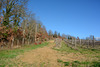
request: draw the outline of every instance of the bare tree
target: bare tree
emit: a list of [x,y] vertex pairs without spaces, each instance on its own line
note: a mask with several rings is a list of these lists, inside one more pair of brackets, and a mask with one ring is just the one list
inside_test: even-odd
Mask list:
[[58,37],[57,32],[56,30],[54,33],[54,37],[57,38]]
[[49,39],[52,39],[53,38],[53,34],[52,30],[49,30],[48,35],[49,35]]

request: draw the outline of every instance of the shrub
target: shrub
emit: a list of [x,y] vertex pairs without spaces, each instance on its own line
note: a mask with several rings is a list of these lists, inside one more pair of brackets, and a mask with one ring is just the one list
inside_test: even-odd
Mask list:
[[34,44],[37,45],[36,41]]
[[38,43],[41,44],[41,42]]

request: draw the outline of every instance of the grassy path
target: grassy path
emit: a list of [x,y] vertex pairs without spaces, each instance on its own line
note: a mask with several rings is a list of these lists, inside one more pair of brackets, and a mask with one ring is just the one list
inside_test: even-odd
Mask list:
[[[0,65],[1,63],[2,67],[6,67],[5,66],[8,67],[67,67],[65,66],[69,67],[71,66],[72,67],[84,67],[89,65],[91,63],[89,62],[95,61],[99,61],[100,59],[100,55],[99,51],[93,50],[95,51],[84,49],[80,49],[80,51],[74,50],[66,46],[66,45],[63,41],[62,43],[62,47],[58,49],[54,48],[55,44],[54,45],[54,41],[49,41],[49,45],[48,43],[45,43],[41,45],[29,46],[25,47],[27,48],[13,50],[11,50],[16,52],[12,52],[12,53],[8,51],[9,52],[4,53],[2,56],[0,55],[2,58],[0,58],[0,63],[1,61]],[[11,53],[7,55],[9,56],[6,56],[6,53]],[[4,63],[5,63],[4,66],[2,65]],[[1,53],[3,53],[2,50]],[[6,60],[6,61],[4,60],[5,58]],[[40,47],[42,48],[37,48]]]
[[[37,48],[40,48],[45,46],[48,45],[48,42],[45,42],[39,45],[34,45],[34,44],[33,45],[26,45],[20,48],[17,48],[17,49],[0,50],[0,67],[14,67],[15,66],[15,67],[21,67],[17,65],[22,64],[21,66],[23,67],[23,65],[26,65],[26,64],[24,64],[23,62],[19,62],[19,61],[17,62],[17,60],[16,60],[20,55],[24,54],[25,52],[30,52],[32,50]],[[12,60],[15,60],[15,61]],[[16,61],[16,62],[15,61]]]
[[49,46],[47,46],[33,50],[29,52],[24,53],[19,59],[20,60],[23,62],[27,62],[25,63],[31,64],[35,67],[43,67],[41,66],[45,67],[44,66],[48,67],[46,66],[51,67],[59,67],[59,65],[57,63],[57,59],[59,56],[59,55],[57,51],[52,49],[54,45],[53,41],[49,41],[51,42],[47,45]]

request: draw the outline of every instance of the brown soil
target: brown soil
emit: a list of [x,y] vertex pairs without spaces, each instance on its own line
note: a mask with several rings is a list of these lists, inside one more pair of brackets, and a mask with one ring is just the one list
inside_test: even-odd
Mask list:
[[62,53],[53,49],[52,49],[55,44],[54,45],[53,41],[50,41],[50,44],[47,46],[40,48],[35,49],[28,52],[26,52],[22,55],[18,56],[18,60],[29,64],[35,64],[36,67],[41,67],[42,64],[43,66],[44,67],[62,67],[60,66],[64,67],[62,66],[64,65],[58,62],[57,63],[57,59],[58,59],[69,62],[72,61],[78,60],[79,61],[84,61],[88,60],[84,58],[87,58],[83,55],[79,53],[75,54],[76,53],[72,53],[66,54],[67,53]]

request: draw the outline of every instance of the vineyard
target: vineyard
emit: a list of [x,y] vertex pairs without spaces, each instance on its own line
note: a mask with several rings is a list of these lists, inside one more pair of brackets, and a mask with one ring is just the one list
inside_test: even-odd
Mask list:
[[82,48],[93,49],[100,49],[100,42],[99,41],[89,40],[76,39],[70,39],[72,40],[65,39],[64,40],[68,46],[72,48],[76,48],[77,50],[78,47]]
[[[46,9],[41,9],[44,10],[49,14],[48,11],[50,11],[50,16],[44,17],[42,18],[46,18],[41,21],[40,22],[40,18],[34,13],[32,12],[27,8],[32,7],[32,8],[29,9],[33,10],[34,9],[33,7],[35,6],[31,6],[35,3],[31,3],[31,1],[36,1],[38,0],[0,0],[0,67],[100,67],[100,37],[94,35],[94,32],[92,36],[89,32],[86,36],[85,33],[83,33],[83,34],[85,38],[79,37],[80,36],[76,35],[76,31],[78,31],[78,34],[83,35],[81,34],[80,33],[77,29],[83,25],[78,25],[80,23],[75,23],[77,24],[76,26],[72,23],[70,25],[70,21],[71,22],[77,22],[75,21],[71,21],[72,19],[69,21],[63,22],[67,19],[68,20],[71,15],[73,15],[74,19],[76,20],[76,16],[75,18],[73,13],[72,13],[68,16],[67,14],[65,18],[60,17],[63,18],[59,20],[59,19],[60,18],[56,19],[58,17],[61,15],[64,15],[67,13],[63,14],[62,14],[63,12],[61,14],[53,16],[52,11],[51,11],[53,7],[51,7],[50,10],[46,11]],[[59,12],[59,10],[63,11],[67,12],[68,10],[67,11],[60,9],[60,6],[58,11],[54,9],[56,13],[53,14],[55,14]],[[48,24],[42,23],[43,20],[46,21],[47,21],[48,17],[50,17],[49,20],[49,22],[45,22]],[[41,0],[39,4],[41,7],[39,9],[44,5]],[[43,12],[40,14],[42,15],[46,15],[46,13],[43,13],[45,11],[39,11],[39,12]],[[67,33],[65,32],[73,32],[69,34],[74,34],[75,36],[70,35]],[[91,23],[88,24],[93,28],[96,28],[94,26],[90,25]],[[80,29],[82,33],[83,32],[86,32],[86,34],[87,34],[87,31],[82,31],[82,29]],[[56,21],[54,24],[51,20],[51,19]],[[94,31],[94,30],[88,30],[88,32]],[[49,9],[49,7],[47,7],[48,3],[45,7]],[[72,9],[68,14],[74,10]],[[52,25],[54,25],[54,28],[52,28]],[[57,16],[57,17],[55,19],[54,19],[55,16]],[[74,30],[74,28],[77,28],[75,31]],[[69,24],[66,24],[66,22],[68,22]],[[85,29],[85,26],[82,28]],[[82,14],[86,14],[84,13],[82,12]],[[60,23],[62,24],[64,25],[60,25]],[[62,2],[58,3],[61,4],[61,3]],[[40,3],[42,4],[42,5],[40,5]],[[75,6],[74,4],[73,8]],[[56,6],[55,6],[55,7],[59,8]],[[90,9],[89,13],[91,11]],[[44,26],[45,24],[46,26],[46,27]],[[72,30],[72,31],[69,30],[73,29]],[[64,31],[65,33],[65,34],[63,33]],[[56,3],[55,1],[54,4]],[[92,12],[95,13],[97,12]],[[92,13],[89,15],[90,16]],[[77,16],[79,15],[74,15]],[[82,24],[85,25],[87,24]],[[73,28],[74,25],[75,27]],[[69,28],[64,28],[67,27]],[[49,1],[51,0],[47,0]],[[30,1],[30,3],[28,2]],[[78,11],[80,11],[79,9]],[[89,21],[88,19],[87,21]],[[98,23],[97,25],[99,25]],[[86,29],[88,29],[87,27]],[[90,27],[89,29],[91,29]],[[79,22],[79,19],[78,20]],[[59,21],[61,22],[58,22]],[[67,26],[64,26],[65,25]],[[97,31],[97,28],[96,29]],[[53,30],[50,30],[51,29]],[[58,32],[59,31],[61,32]],[[88,36],[90,37],[87,37]]]

